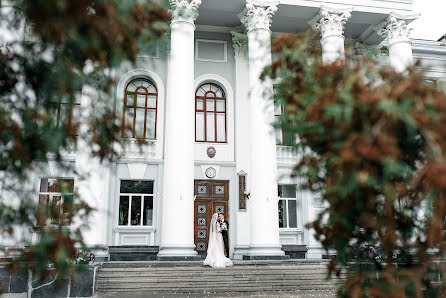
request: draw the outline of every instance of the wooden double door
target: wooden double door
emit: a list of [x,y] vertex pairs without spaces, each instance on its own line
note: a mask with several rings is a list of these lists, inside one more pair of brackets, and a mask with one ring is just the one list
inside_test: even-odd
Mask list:
[[229,211],[228,207],[229,197],[229,181],[205,180],[195,180],[194,187],[195,198],[194,207],[194,241],[196,246],[195,250],[201,255],[205,255],[207,251],[209,232],[209,227],[213,213],[223,213],[225,217],[225,220],[229,221]]

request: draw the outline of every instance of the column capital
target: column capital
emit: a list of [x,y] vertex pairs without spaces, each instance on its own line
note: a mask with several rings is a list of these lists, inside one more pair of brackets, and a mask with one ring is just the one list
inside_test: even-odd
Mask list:
[[247,35],[238,32],[232,31],[231,32],[232,36],[233,48],[234,48],[235,56],[247,56],[248,52],[248,39]]
[[330,8],[325,6],[321,6],[319,13],[311,20],[309,22],[313,29],[320,31],[322,38],[330,36],[343,36],[344,32],[344,26],[348,20],[351,16],[352,8],[336,9]]
[[193,24],[198,16],[198,10],[200,3],[201,5],[201,0],[169,0],[170,4],[170,11],[172,14],[172,22],[182,21],[184,22],[188,22]]
[[271,1],[263,3],[259,2],[251,1],[248,0],[241,21],[247,29],[249,31],[257,29],[265,29],[269,30],[272,22],[272,17],[275,13],[277,11],[277,7],[278,1]]
[[384,21],[375,28],[376,33],[381,36],[391,45],[398,42],[410,42],[410,34],[412,29],[408,28],[408,24],[416,19],[421,15],[412,15],[404,16],[394,13],[390,13],[386,20]]

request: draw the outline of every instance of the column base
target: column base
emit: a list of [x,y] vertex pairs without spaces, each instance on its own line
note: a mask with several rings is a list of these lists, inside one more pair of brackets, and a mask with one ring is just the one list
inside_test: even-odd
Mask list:
[[157,256],[157,260],[162,261],[198,261],[202,259],[195,250],[195,245],[165,245],[161,246],[159,252]]
[[252,256],[259,257],[257,256],[266,257],[285,256],[285,252],[281,249],[282,247],[280,244],[278,245],[250,245],[249,248],[249,252],[245,255],[248,256],[254,257]]
[[234,248],[233,259],[240,260],[242,260],[244,255],[248,255],[249,253],[249,245],[239,245],[241,246],[237,246]]
[[157,257],[157,261],[195,261],[200,261],[202,260],[200,256],[199,255],[195,256],[162,256],[158,255]]
[[247,255],[243,255],[243,260],[288,260],[291,258],[287,255],[279,256],[280,255],[272,256],[257,256]]
[[306,258],[309,259],[322,259],[322,255],[326,252],[325,251],[322,247],[309,246],[306,254]]

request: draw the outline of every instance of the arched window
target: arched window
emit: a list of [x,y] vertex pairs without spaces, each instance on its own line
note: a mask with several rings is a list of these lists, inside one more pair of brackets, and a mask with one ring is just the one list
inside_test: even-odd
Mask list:
[[[136,79],[128,83],[125,90],[123,114],[123,137],[135,138],[156,139],[157,104],[158,100],[158,92],[154,83],[147,79]],[[126,126],[130,126],[130,130],[126,129]]]
[[195,138],[196,142],[209,142],[224,143],[227,141],[226,128],[226,98],[223,89],[217,85],[212,83],[205,83],[197,88],[195,96],[195,125],[196,129]]

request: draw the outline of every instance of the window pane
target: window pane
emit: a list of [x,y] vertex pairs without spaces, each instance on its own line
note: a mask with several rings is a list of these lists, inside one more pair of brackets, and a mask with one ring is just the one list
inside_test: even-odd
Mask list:
[[156,108],[157,104],[157,100],[156,96],[150,95],[146,97],[148,98],[148,100],[147,107],[150,108]]
[[[134,114],[134,109],[132,108],[127,108],[125,111],[125,125],[129,127],[129,128],[132,132],[133,133]],[[133,137],[133,135],[131,135],[127,137]]]
[[59,224],[60,218],[61,218],[62,206],[62,197],[60,196],[53,196],[51,197],[50,198],[50,211],[51,223],[54,224]]
[[214,93],[216,93],[216,97],[221,97],[219,98],[223,97],[223,94],[221,89],[219,89]]
[[136,90],[136,86],[133,82],[129,84],[127,88],[127,92],[128,91],[132,92]]
[[284,198],[296,198],[296,186],[294,185],[279,185],[278,188],[278,193],[279,197]]
[[120,188],[120,192],[123,193],[132,193],[149,194],[153,194],[153,189],[154,181],[134,180],[121,180]]
[[128,94],[127,97],[126,106],[129,107],[134,107],[134,94]]
[[288,210],[289,224],[289,228],[297,228],[297,207],[296,205],[297,201],[295,200],[288,200]]
[[[146,100],[146,95],[144,94],[137,94],[137,107],[140,107],[145,108]],[[144,90],[139,90],[142,91]]]
[[217,100],[217,111],[220,112],[224,112],[225,110],[225,101],[223,100]]
[[217,114],[217,141],[221,142],[225,142],[226,141],[225,122],[225,114]]
[[49,184],[48,179],[41,179],[40,188],[40,192],[48,192],[48,188]]
[[295,139],[293,135],[293,134],[290,133],[286,131],[284,131],[284,145],[291,146],[295,145]]
[[196,115],[196,141],[204,141],[204,113],[202,112],[197,112]]
[[156,110],[147,110],[147,119],[146,134],[146,138],[154,139],[155,137],[155,130],[156,114]]
[[207,120],[206,118],[207,124],[206,130],[207,136],[207,141],[215,141],[215,114],[212,113],[208,113],[207,116]]
[[196,109],[199,110],[203,110],[204,108],[204,100],[202,99],[197,99],[197,105]]
[[151,84],[148,88],[148,93],[157,93],[156,88],[152,85]]
[[131,225],[140,225],[141,221],[141,196],[132,196],[131,201]]
[[72,220],[73,215],[71,212],[71,211],[73,207],[73,199],[74,199],[73,195],[65,195],[63,196],[62,215],[62,224],[66,226],[70,225]]
[[143,225],[147,225],[149,226],[153,225],[153,197],[149,196],[145,196],[144,199]]
[[215,101],[212,99],[207,99],[206,104],[206,110],[209,111],[213,111],[215,110],[214,103]]
[[128,211],[129,207],[129,196],[120,196],[119,211],[118,225],[128,225],[128,215],[129,215]]
[[284,200],[279,200],[278,203],[279,221],[279,228],[286,228],[287,219],[286,208],[286,201]]
[[203,96],[205,95],[205,91],[203,87],[203,86],[199,88],[196,94],[196,96]]
[[281,109],[281,105],[276,103],[274,105],[274,114],[276,115],[280,115],[282,114]]
[[135,132],[135,137],[140,137],[145,138],[144,132],[145,124],[145,109],[137,109],[136,112]]
[[38,225],[42,225],[45,224],[46,220],[47,216],[48,218],[49,199],[49,195],[39,195],[38,217],[37,220]]
[[280,128],[275,128],[275,133],[276,145],[283,145],[282,129]]

